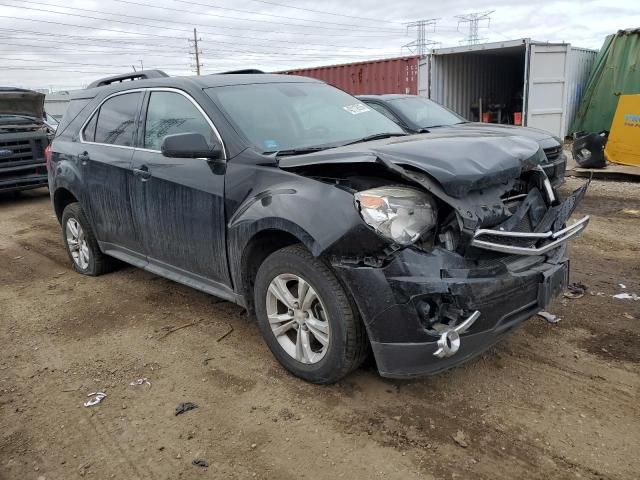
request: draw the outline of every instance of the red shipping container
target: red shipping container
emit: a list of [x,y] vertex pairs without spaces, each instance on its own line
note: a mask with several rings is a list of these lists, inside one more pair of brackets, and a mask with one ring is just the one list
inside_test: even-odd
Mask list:
[[289,70],[278,73],[316,78],[343,90],[353,95],[398,93],[403,94],[418,94],[418,56],[403,57],[374,60],[355,63]]

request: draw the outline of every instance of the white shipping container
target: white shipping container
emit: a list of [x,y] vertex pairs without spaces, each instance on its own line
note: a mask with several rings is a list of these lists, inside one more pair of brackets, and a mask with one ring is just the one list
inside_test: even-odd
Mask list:
[[597,51],[572,47],[567,43],[555,44],[538,42],[527,39],[438,49],[419,61],[418,89],[420,94],[440,103],[468,119],[480,117],[479,112],[486,111],[487,103],[505,105],[503,123],[513,123],[512,111],[521,111],[523,125],[542,129],[564,138],[575,115]]

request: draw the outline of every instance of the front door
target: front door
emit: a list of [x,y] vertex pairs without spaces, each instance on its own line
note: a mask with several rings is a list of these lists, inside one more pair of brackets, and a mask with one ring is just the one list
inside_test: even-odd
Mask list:
[[218,160],[169,158],[162,155],[160,149],[164,136],[182,133],[200,133],[211,142],[221,142],[210,121],[192,98],[178,90],[153,90],[147,93],[141,127],[140,144],[133,157],[133,170],[136,177],[136,186],[132,191],[132,203],[144,205],[136,213],[149,263],[148,269],[170,277],[177,275],[183,281],[187,278],[221,287],[230,285],[226,254],[224,200],[224,181],[225,159]]
[[141,240],[134,221],[133,210],[130,200],[129,189],[132,178],[131,162],[133,157],[135,136],[138,114],[143,98],[143,91],[119,94],[107,99],[93,115],[84,127],[81,135],[83,140],[78,143],[78,151],[79,167],[84,178],[88,200],[88,212],[98,239],[103,249],[109,253],[114,249],[119,249],[130,255],[143,259]]

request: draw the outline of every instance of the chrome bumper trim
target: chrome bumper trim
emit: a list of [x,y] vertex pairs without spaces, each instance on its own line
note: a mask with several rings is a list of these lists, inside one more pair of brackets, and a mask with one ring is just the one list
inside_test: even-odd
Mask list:
[[[478,248],[505,253],[523,255],[540,255],[552,250],[581,233],[586,227],[590,218],[588,215],[573,224],[563,229],[556,232],[533,233],[527,232],[510,232],[501,230],[479,229],[475,232],[472,240],[471,245]],[[491,235],[508,238],[531,239],[550,239],[554,241],[540,247],[519,247],[481,240],[477,238],[483,235]]]
[[476,310],[471,315],[458,325],[452,328],[448,328],[443,332],[441,334],[437,342],[438,349],[432,354],[440,359],[452,356],[459,350],[461,343],[460,334],[466,332],[480,316],[480,312]]

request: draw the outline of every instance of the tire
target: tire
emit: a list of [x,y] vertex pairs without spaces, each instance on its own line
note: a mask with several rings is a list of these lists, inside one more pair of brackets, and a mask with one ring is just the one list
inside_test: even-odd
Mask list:
[[[92,276],[98,276],[113,270],[115,266],[115,259],[104,254],[100,250],[93,231],[79,203],[75,202],[66,206],[63,212],[61,222],[63,239],[67,253],[75,271],[82,274]],[[83,248],[72,248],[69,244],[74,242],[73,237],[73,225],[80,227],[77,245]]]
[[[293,374],[311,383],[327,384],[336,382],[361,365],[366,357],[368,344],[365,328],[347,294],[332,271],[322,262],[313,256],[301,245],[293,245],[274,252],[260,266],[256,276],[254,291],[255,310],[260,330],[270,350],[280,363]],[[305,300],[300,303],[294,302],[301,284],[306,284],[310,287],[305,294],[300,294]],[[281,329],[287,332],[277,336],[273,329]],[[287,308],[287,301],[294,304],[295,308]],[[290,297],[283,291],[283,287],[289,291]],[[275,319],[270,322],[269,313]]]

